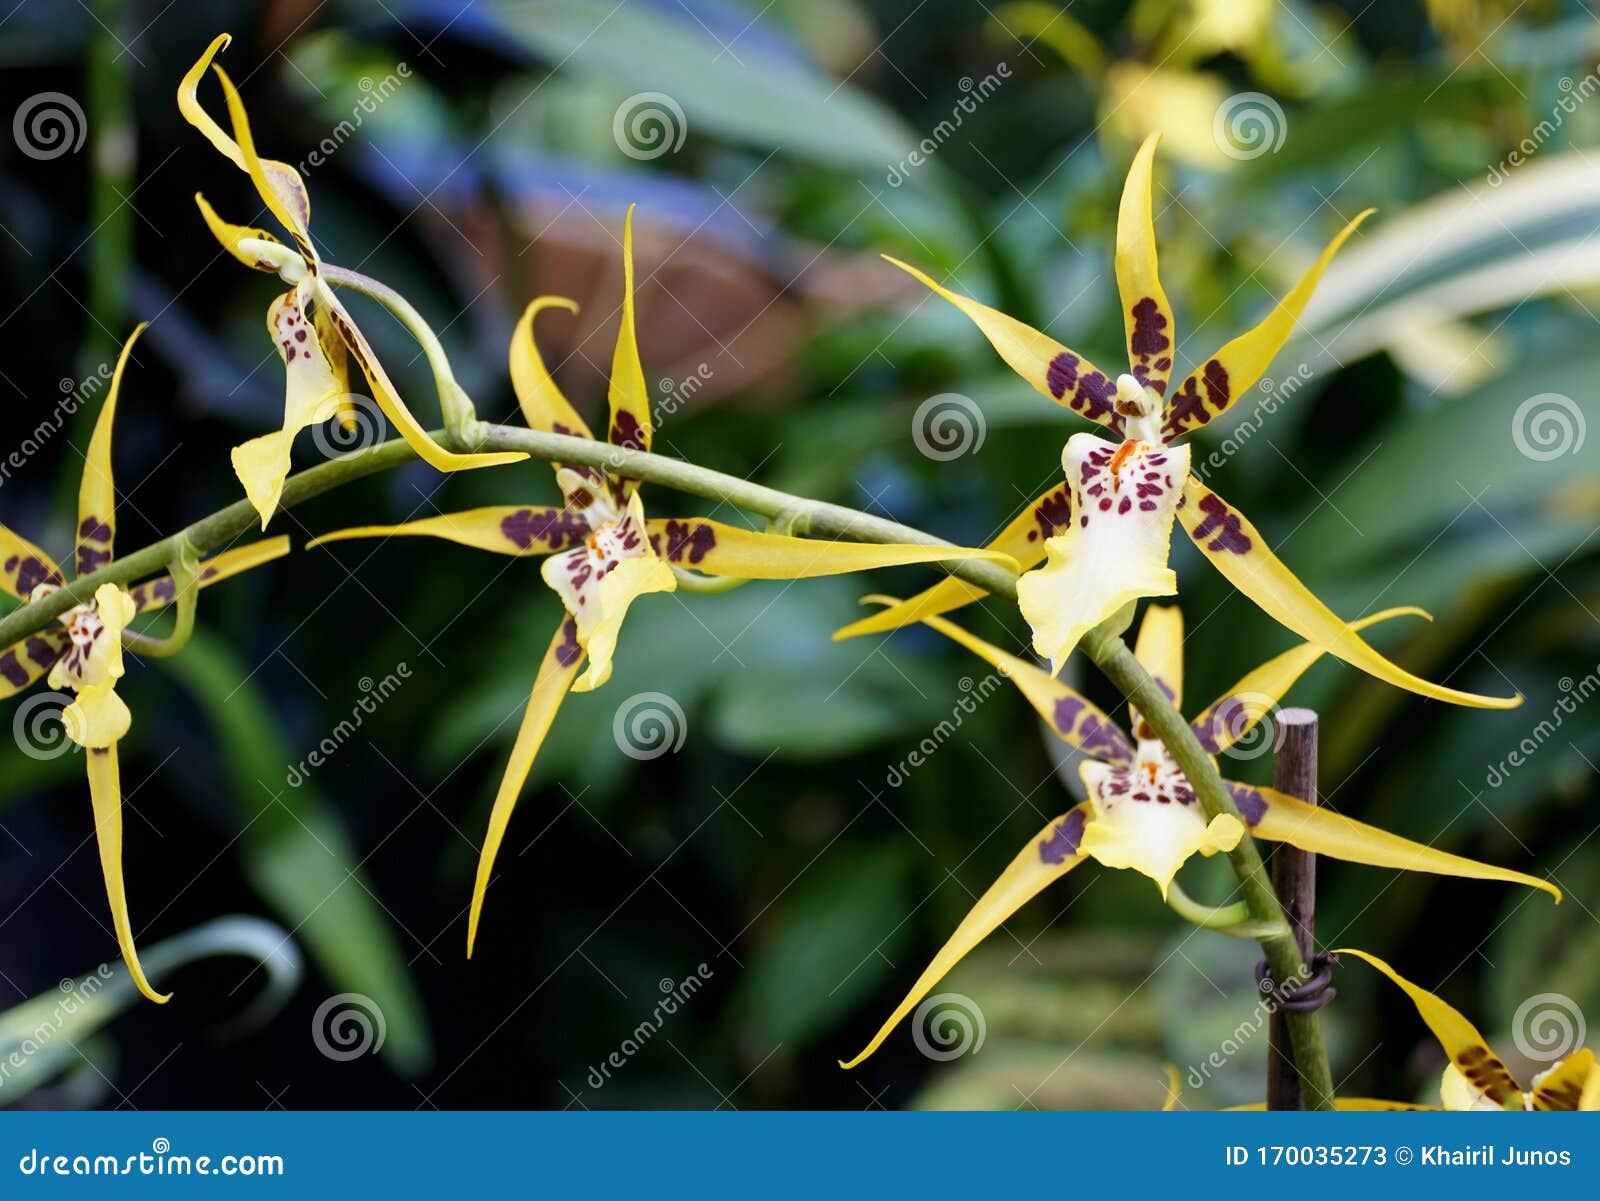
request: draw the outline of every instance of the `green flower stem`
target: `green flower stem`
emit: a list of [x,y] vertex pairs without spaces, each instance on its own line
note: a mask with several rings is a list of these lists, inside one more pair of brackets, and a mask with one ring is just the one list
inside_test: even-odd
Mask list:
[[367,296],[387,308],[416,339],[424,351],[438,390],[443,420],[448,430],[459,438],[476,425],[476,413],[471,399],[455,379],[446,352],[431,326],[405,297],[387,285],[361,273],[333,264],[323,263],[320,268],[323,278],[330,283]]
[[[522,451],[537,459],[589,466],[716,501],[782,521],[816,536],[875,542],[950,545],[928,533],[838,504],[806,499],[677,459],[574,437],[473,421],[457,438],[438,433],[442,442],[488,451]],[[1113,622],[1084,636],[1081,647],[1157,733],[1194,788],[1208,818],[1226,813],[1243,822],[1215,765],[1181,715],[1123,641]],[[158,572],[176,554],[182,538],[202,554],[239,536],[255,524],[256,514],[243,499],[171,537],[119,559],[0,620],[0,647],[9,646],[50,624],[61,613],[86,598],[103,582],[127,584]],[[1257,936],[1274,978],[1283,983],[1307,978],[1307,969],[1252,838],[1246,838],[1229,854],[1250,920],[1263,926]],[[347,482],[413,461],[415,452],[398,439],[300,472],[287,479],[279,507],[289,508]],[[1330,1109],[1334,1092],[1317,1014],[1286,1014],[1308,1106]],[[1014,602],[1017,578],[1000,564],[973,559],[942,564],[945,571]]]
[[172,631],[164,638],[124,629],[120,639],[126,648],[144,657],[164,658],[173,656],[186,646],[194,630],[200,574],[198,555],[187,539],[180,539],[178,551],[167,567],[174,584],[174,623]]
[[1206,905],[1194,900],[1174,881],[1169,884],[1166,900],[1168,907],[1194,925],[1233,937],[1251,939],[1277,934],[1284,928],[1256,921],[1251,915],[1248,905],[1243,901],[1220,907]]

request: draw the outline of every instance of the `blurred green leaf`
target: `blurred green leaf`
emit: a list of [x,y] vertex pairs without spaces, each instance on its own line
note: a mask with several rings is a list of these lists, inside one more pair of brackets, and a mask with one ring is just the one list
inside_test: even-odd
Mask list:
[[231,649],[198,629],[181,655],[158,661],[195,696],[215,732],[241,812],[240,853],[245,873],[254,886],[290,926],[332,986],[372,997],[383,1013],[388,1031],[381,1050],[398,1072],[421,1073],[431,1058],[430,1040],[419,996],[388,918],[364,878],[358,854],[319,790],[307,779],[297,787],[274,788],[295,760],[267,701]]

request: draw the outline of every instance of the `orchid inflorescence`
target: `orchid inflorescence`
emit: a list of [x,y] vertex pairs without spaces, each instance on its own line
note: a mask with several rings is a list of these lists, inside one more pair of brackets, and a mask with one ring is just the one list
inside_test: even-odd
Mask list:
[[[897,262],[971,319],[1011,368],[1043,394],[1112,434],[1073,433],[1060,454],[1065,478],[1026,506],[985,549],[955,548],[906,529],[907,539],[812,537],[803,510],[760,530],[699,516],[647,517],[633,465],[649,459],[655,425],[635,331],[632,209],[622,224],[623,289],[602,440],[557,386],[534,341],[535,320],[577,303],[550,295],[529,302],[510,339],[509,376],[527,429],[609,448],[608,456],[551,465],[561,500],[484,507],[395,524],[354,525],[310,540],[308,548],[358,538],[431,537],[510,557],[543,557],[541,575],[564,609],[539,663],[482,843],[467,923],[467,955],[476,944],[486,893],[517,802],[566,695],[606,684],[630,606],[649,593],[704,590],[707,580],[792,580],[915,564],[947,564],[948,577],[909,599],[869,596],[880,610],[837,632],[842,639],[921,624],[962,645],[1011,680],[1057,738],[1080,752],[1084,799],[1044,825],[980,899],[851,1066],[863,1062],[961,959],[1030,899],[1088,859],[1147,875],[1182,914],[1175,876],[1191,858],[1232,852],[1255,837],[1362,864],[1559,890],[1547,881],[1427,847],[1269,788],[1220,780],[1215,760],[1254,728],[1318,658],[1332,655],[1380,680],[1430,698],[1473,707],[1512,707],[1521,699],[1481,697],[1424,680],[1393,663],[1360,636],[1366,627],[1422,611],[1395,607],[1349,623],[1298,581],[1238,510],[1190,474],[1190,450],[1179,439],[1219,417],[1260,378],[1291,335],[1329,261],[1370,213],[1352,219],[1260,324],[1229,342],[1174,386],[1175,318],[1158,276],[1151,203],[1156,137],[1135,154],[1120,203],[1115,253],[1129,370],[1112,377],[1049,336]],[[269,305],[266,324],[286,378],[283,425],[235,447],[231,463],[263,530],[284,501],[295,435],[318,423],[351,419],[353,358],[379,407],[417,456],[441,472],[520,464],[524,450],[482,450],[484,430],[426,321],[390,288],[325,261],[311,241],[309,194],[294,167],[259,155],[241,97],[215,58],[230,40],[224,33],[209,45],[177,89],[181,114],[246,175],[285,238],[224,219],[198,194],[203,223],[234,258],[288,285]],[[178,539],[164,576],[125,579],[113,550],[116,508],[110,437],[124,374],[142,325],[124,345],[84,461],[74,566],[98,585],[47,627],[0,651],[0,698],[40,680],[75,693],[60,717],[71,740],[85,750],[100,855],[117,939],[129,971],[143,995],[162,1002],[139,966],[123,883],[117,747],[132,719],[115,689],[128,657],[177,653],[189,634],[199,589],[288,553],[288,538],[274,537],[200,559],[202,548]],[[1177,593],[1167,554],[1174,521],[1232,584],[1305,642],[1258,666],[1187,724],[1177,715],[1183,700],[1183,618],[1176,606],[1147,605],[1132,655],[1148,683],[1124,728],[1058,677],[1074,649],[1116,640],[1138,601]],[[1600,1076],[1588,1051],[1571,1056],[1521,1090],[1465,1018],[1373,956],[1354,951],[1409,992],[1452,1060],[1442,1089],[1447,1107],[1590,1108],[1600,1099]],[[418,422],[335,289],[350,288],[384,303],[419,340],[436,380],[448,446]],[[980,639],[945,616],[984,596],[1013,593],[1043,667]],[[0,587],[27,605],[65,586],[66,574],[38,547],[0,526]],[[177,621],[166,640],[128,629],[138,614],[173,607]],[[209,68],[223,91],[231,133],[211,118],[198,99]]]

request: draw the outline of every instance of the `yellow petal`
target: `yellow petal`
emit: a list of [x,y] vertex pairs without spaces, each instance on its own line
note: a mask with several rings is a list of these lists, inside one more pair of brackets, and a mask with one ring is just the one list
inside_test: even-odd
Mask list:
[[1115,382],[1080,355],[1033,328],[993,308],[942,287],[924,273],[892,257],[884,256],[889,262],[908,273],[961,310],[975,323],[1007,365],[1040,393],[1119,434],[1123,423],[1113,410],[1112,401],[1117,391]]
[[581,544],[590,527],[567,508],[548,506],[491,506],[441,515],[400,524],[354,527],[319,536],[306,544],[307,550],[329,543],[362,538],[406,536],[432,536],[473,548],[514,556],[549,554]]
[[245,108],[230,78],[220,66],[212,66],[224,93],[234,136],[230,139],[200,106],[197,95],[198,84],[218,51],[228,44],[228,35],[220,35],[184,77],[179,89],[179,110],[214,146],[249,175],[262,201],[289,235],[309,268],[313,268],[318,260],[309,238],[310,205],[308,193],[298,172],[286,163],[258,156]]
[[1441,1044],[1451,1062],[1474,1087],[1476,1092],[1499,1104],[1522,1109],[1520,1090],[1504,1065],[1492,1052],[1481,1034],[1468,1019],[1437,996],[1403,978],[1385,961],[1356,948],[1339,948],[1337,955],[1352,955],[1366,962],[1387,976],[1407,993],[1417,1007],[1420,1016]]
[[892,566],[979,559],[996,562],[1015,570],[1016,562],[1002,552],[935,545],[863,543],[817,538],[801,538],[750,530],[703,518],[653,519],[646,522],[652,544],[668,562],[708,574],[741,579],[800,579],[851,573]]
[[[942,618],[928,616],[922,622],[969,650],[996,668],[1017,687],[1039,714],[1065,742],[1104,762],[1118,764],[1131,762],[1135,749],[1110,717],[1090,701],[1033,664],[1010,654]],[[893,597],[867,597],[867,602],[890,603]]]
[[1076,434],[1068,442],[1062,461],[1071,490],[1073,518],[1065,532],[1047,541],[1047,564],[1018,579],[1018,605],[1032,629],[1036,653],[1050,660],[1055,675],[1084,633],[1139,598],[1175,594],[1177,578],[1167,565],[1173,517],[1189,462],[1188,447],[1163,447],[1129,442],[1117,448],[1091,434]]
[[131,725],[131,715],[125,704],[114,690],[115,681],[108,679],[98,683],[87,684],[78,689],[73,701],[62,710],[62,721],[68,737],[79,746],[96,750],[113,746],[125,736]]
[[1337,813],[1326,806],[1312,806],[1294,797],[1269,788],[1229,783],[1229,787],[1255,836],[1287,843],[1307,851],[1357,863],[1400,870],[1518,884],[1545,891],[1560,902],[1561,890],[1547,881],[1520,872],[1496,867],[1432,848]]
[[878,1049],[894,1029],[957,964],[999,926],[1045,888],[1081,863],[1085,857],[1078,847],[1088,806],[1083,803],[1052,821],[1031,840],[975,904],[902,1001],[864,1049],[851,1060],[839,1063],[846,1070],[856,1067]]
[[576,314],[580,308],[575,301],[559,296],[542,296],[528,304],[514,331],[509,350],[510,374],[515,394],[529,429],[593,438],[589,428],[561,391],[548,371],[536,343],[533,332],[533,323],[538,314],[548,308],[561,308]]
[[653,431],[650,403],[638,350],[635,325],[634,274],[632,228],[633,205],[629,207],[625,222],[623,250],[624,268],[624,292],[620,324],[612,362],[608,394],[610,417],[608,441],[615,446],[645,451],[650,449]]
[[267,328],[286,370],[286,393],[282,428],[237,446],[231,452],[232,465],[265,529],[277,508],[285,480],[291,468],[291,448],[299,431],[332,418],[342,398],[339,384],[318,340],[307,307],[313,289],[309,278],[274,300],[267,314]]
[[221,218],[201,193],[196,193],[194,198],[211,233],[230,254],[246,266],[269,273],[294,276],[305,269],[298,251],[286,247],[268,231],[257,227],[236,225]]
[[397,431],[419,456],[438,471],[447,472],[496,466],[524,460],[530,456],[519,452],[460,453],[447,450],[438,444],[409,411],[365,337],[331,289],[319,284],[317,291],[318,304],[324,306],[328,318],[361,370],[380,408]]
[[1183,693],[1183,650],[1184,628],[1181,610],[1176,606],[1152,605],[1146,607],[1135,643],[1135,657],[1161,686],[1174,706],[1181,710]]
[[541,569],[542,577],[561,598],[569,613],[575,618],[577,639],[590,660],[585,673],[573,686],[575,691],[589,691],[605,683],[611,674],[612,658],[626,613],[634,600],[647,593],[675,591],[677,582],[670,566],[656,555],[649,544],[640,497],[635,492],[623,517],[590,535],[584,543],[546,560]]
[[[1068,489],[1065,484],[1059,484],[1025,506],[986,548],[1008,555],[1017,563],[1019,571],[1031,568],[1044,558],[1046,541],[1067,525],[1071,515]],[[942,615],[988,595],[985,589],[955,577],[948,577],[924,591],[836,631],[833,637],[836,641],[901,628],[928,617]]]
[[117,402],[124,372],[134,344],[148,323],[140,323],[124,343],[115,366],[109,388],[90,439],[80,480],[77,539],[75,557],[77,576],[87,575],[108,563],[112,559],[115,524],[116,495],[112,458],[113,431]]
[[1536,1110],[1575,1111],[1580,1109],[1585,1088],[1596,1068],[1596,1056],[1587,1048],[1581,1048],[1538,1074],[1532,1079],[1528,1101],[1529,1108]]
[[163,1005],[172,995],[156,993],[146,977],[138,957],[130,921],[123,877],[121,799],[117,750],[114,742],[108,746],[89,750],[86,754],[87,767],[100,859],[115,931],[123,959],[138,990],[148,999]]
[[528,701],[507,767],[497,793],[481,850],[470,907],[467,946],[468,958],[472,955],[485,896],[496,857],[514,809],[538,751],[577,672],[582,653],[577,641],[575,623],[569,618],[564,620],[546,651]]
[[0,651],[0,699],[5,699],[26,689],[51,669],[68,645],[68,636],[62,628],[42,631]]
[[[1208,753],[1217,754],[1238,742],[1285,696],[1290,688],[1326,651],[1314,643],[1303,643],[1270,660],[1248,673],[1193,720],[1190,726]],[[1403,606],[1388,609],[1351,623],[1350,628],[1357,631],[1398,616],[1415,616],[1432,621],[1431,615],[1420,608]]]
[[1179,518],[1190,537],[1225,577],[1273,619],[1329,653],[1383,681],[1430,698],[1472,707],[1503,709],[1521,704],[1520,695],[1509,698],[1483,697],[1431,683],[1400,668],[1373,649],[1323,603],[1275,556],[1256,529],[1235,509],[1199,481],[1187,480]]
[[1346,240],[1374,210],[1370,208],[1354,217],[1329,243],[1315,263],[1257,326],[1226,344],[1183,382],[1170,399],[1162,431],[1166,441],[1214,420],[1261,377],[1293,331],[1326,267]]
[[1159,395],[1165,395],[1173,361],[1174,322],[1171,307],[1159,280],[1151,200],[1153,159],[1160,134],[1148,136],[1134,158],[1126,179],[1120,205],[1116,239],[1115,265],[1132,375]]
[[1156,881],[1164,898],[1176,872],[1196,853],[1206,856],[1234,849],[1244,834],[1243,824],[1229,815],[1220,815],[1208,821],[1194,793],[1176,767],[1165,762],[1153,773],[1147,773],[1143,762],[1128,768],[1085,760],[1079,769],[1094,809],[1083,831],[1082,850],[1106,867],[1136,870]]
[[61,585],[64,581],[63,573],[54,560],[42,550],[4,525],[0,523],[0,589],[25,603],[40,584]]
[[1600,1110],[1600,1065],[1592,1068],[1581,1092],[1578,1107],[1580,1111],[1595,1111]]
[[[220,553],[202,561],[197,582],[201,589],[281,557],[289,553],[291,546],[289,536],[282,535],[258,541]],[[175,596],[175,586],[170,575],[164,575],[134,587],[130,593],[140,613],[161,609],[171,603]]]

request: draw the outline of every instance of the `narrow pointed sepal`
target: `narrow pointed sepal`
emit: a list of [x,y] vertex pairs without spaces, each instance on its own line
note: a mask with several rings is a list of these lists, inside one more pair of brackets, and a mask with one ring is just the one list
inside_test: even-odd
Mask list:
[[1053,820],[1022,850],[989,889],[978,900],[899,1005],[860,1053],[839,1065],[846,1070],[854,1068],[875,1053],[896,1027],[968,953],[1030,900],[1081,863],[1085,857],[1078,848],[1088,804],[1082,804]]
[[996,309],[945,288],[923,272],[887,255],[885,260],[904,271],[961,310],[977,326],[1007,365],[1041,394],[1120,435],[1123,427],[1122,418],[1114,412],[1113,402],[1117,389],[1114,380],[1081,356],[1041,332]]
[[515,807],[538,752],[576,676],[583,653],[577,641],[575,622],[569,617],[563,620],[546,652],[530,694],[505,772],[499,786],[480,853],[469,911],[467,957],[472,957],[486,893],[496,858]]
[[330,543],[358,539],[422,536],[438,538],[469,547],[512,556],[526,556],[552,553],[581,545],[590,527],[568,508],[551,506],[490,506],[440,515],[399,524],[353,527],[321,535],[305,544],[308,550]]
[[116,743],[107,746],[91,748],[85,753],[99,854],[115,932],[122,956],[132,979],[141,994],[155,1003],[165,1004],[172,994],[157,993],[148,981],[139,959],[132,929],[126,896],[122,862],[122,829],[120,780]]
[[1343,244],[1375,210],[1369,208],[1356,216],[1330,241],[1316,261],[1258,325],[1229,342],[1191,374],[1170,398],[1162,428],[1163,438],[1169,441],[1190,430],[1213,421],[1259,380],[1294,330],[1326,268]]
[[592,438],[592,433],[553,379],[545,364],[534,335],[534,321],[539,314],[549,308],[559,308],[575,314],[579,311],[578,303],[565,297],[543,296],[529,302],[515,328],[509,350],[509,366],[513,389],[528,427],[532,430]]
[[1122,307],[1131,374],[1158,396],[1165,396],[1173,362],[1174,321],[1172,310],[1158,276],[1156,243],[1152,217],[1152,180],[1154,156],[1160,134],[1151,134],[1140,147],[1127,175],[1120,204],[1116,237],[1115,268]]
[[1422,696],[1464,706],[1497,709],[1514,708],[1522,702],[1521,695],[1505,698],[1480,696],[1432,683],[1402,669],[1375,650],[1319,599],[1277,558],[1251,523],[1212,490],[1190,478],[1184,488],[1184,502],[1177,515],[1192,541],[1233,585],[1272,618],[1325,651],[1376,678]]
[[670,564],[712,575],[744,579],[797,579],[822,577],[895,566],[975,560],[995,562],[1015,572],[1017,562],[1004,552],[937,545],[870,543],[817,538],[801,538],[740,528],[705,518],[651,519],[645,523],[657,553]]
[[1477,1093],[1499,1106],[1519,1110],[1523,1108],[1520,1089],[1502,1061],[1495,1055],[1478,1029],[1463,1015],[1436,995],[1404,978],[1382,959],[1355,948],[1338,948],[1335,953],[1341,956],[1351,955],[1364,961],[1385,975],[1410,996],[1424,1022],[1443,1047],[1453,1066]]
[[[1016,561],[1019,571],[1026,571],[1043,560],[1047,541],[1066,528],[1071,516],[1069,492],[1065,484],[1059,484],[1026,505],[985,548],[1006,554]],[[950,612],[989,595],[985,589],[955,577],[947,577],[928,589],[836,631],[832,638],[839,641],[868,634],[883,633]]]
[[1284,842],[1310,852],[1355,863],[1398,870],[1516,884],[1548,892],[1558,903],[1563,895],[1557,886],[1537,877],[1444,852],[1339,814],[1326,806],[1312,806],[1292,796],[1264,787],[1231,783],[1229,787],[1253,834],[1271,841]]
[[88,575],[112,559],[115,527],[116,493],[112,457],[113,435],[117,405],[123,378],[134,344],[149,323],[139,323],[129,336],[121,349],[104,402],[91,435],[80,480],[75,567],[78,576]]

